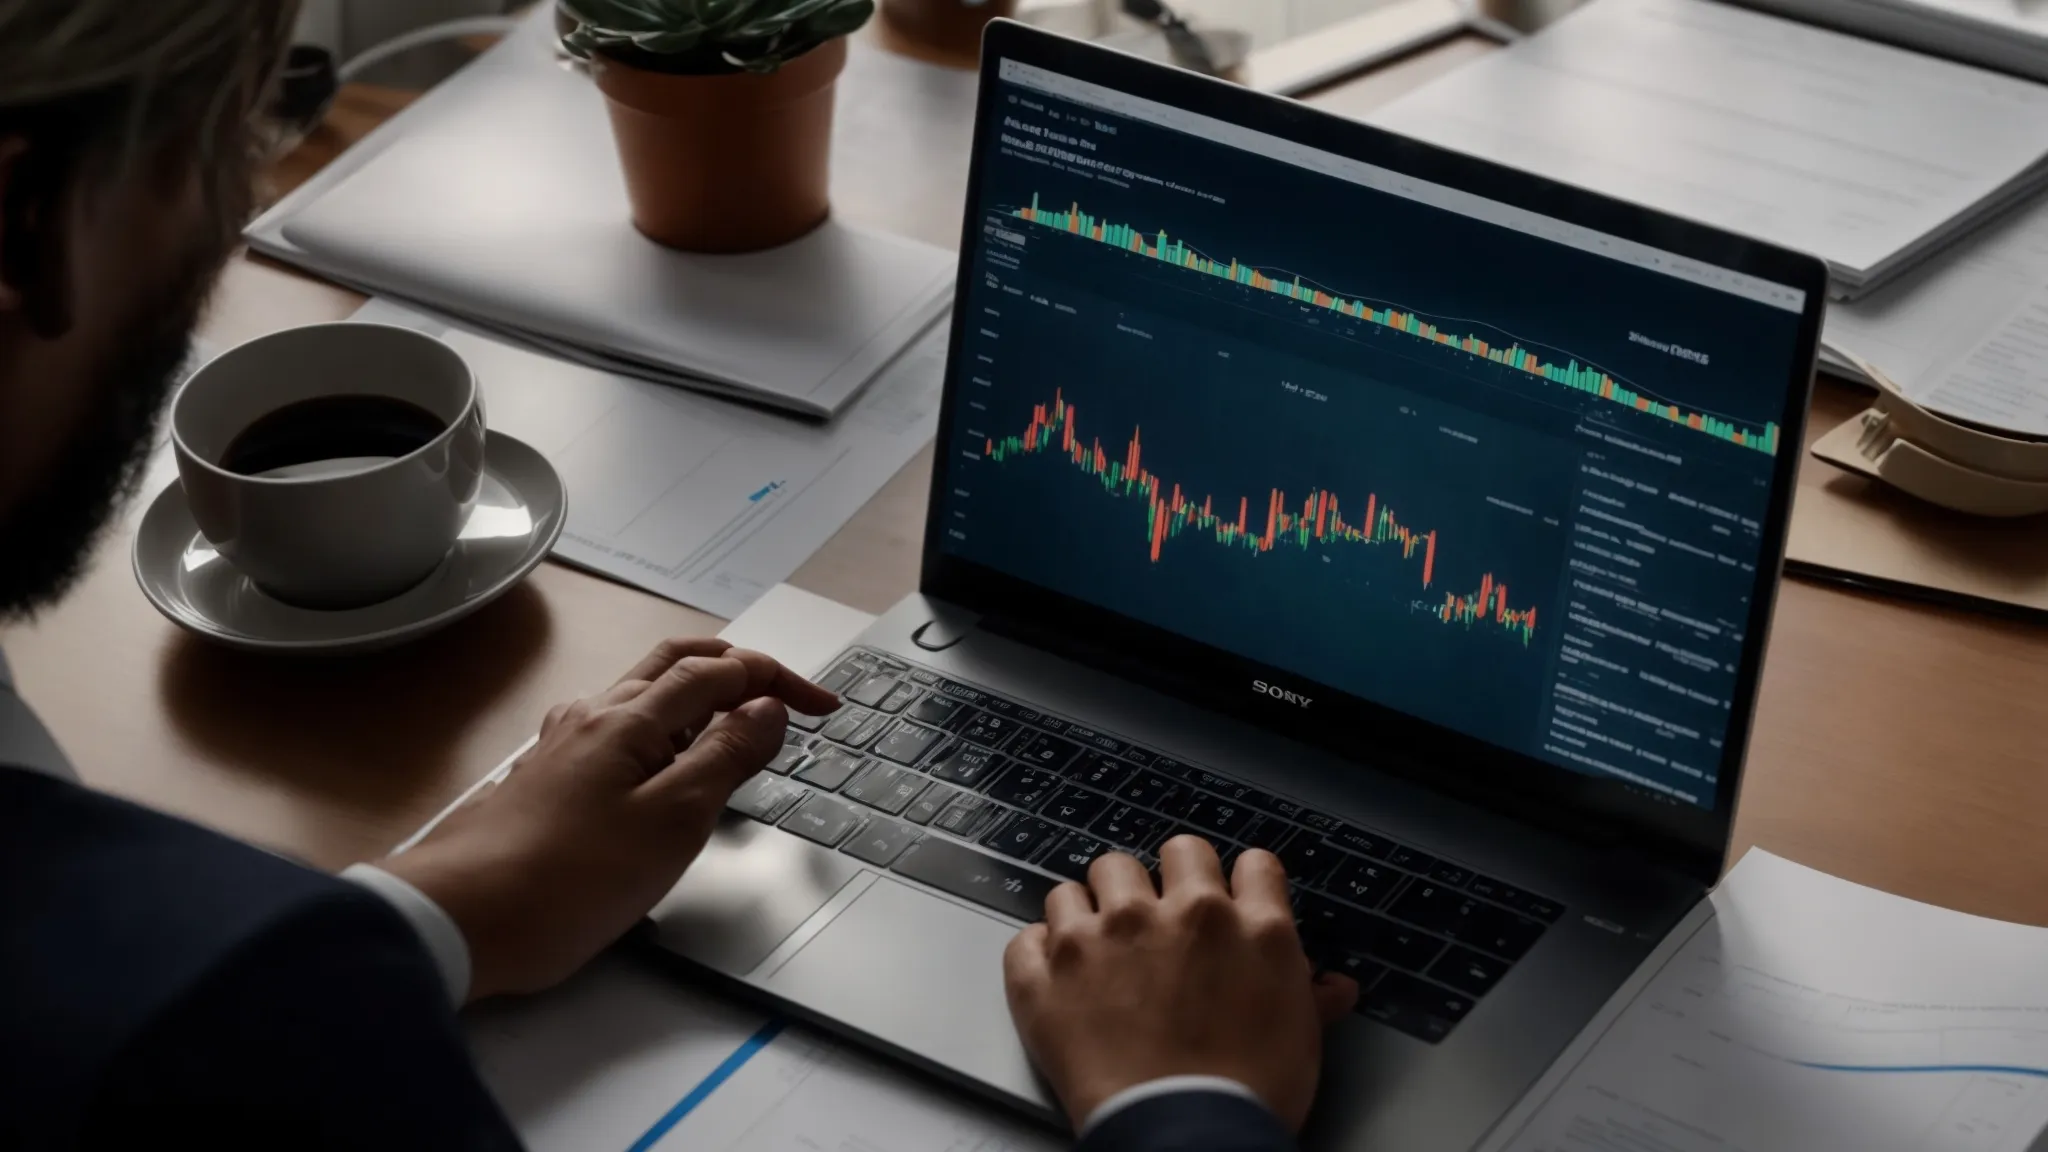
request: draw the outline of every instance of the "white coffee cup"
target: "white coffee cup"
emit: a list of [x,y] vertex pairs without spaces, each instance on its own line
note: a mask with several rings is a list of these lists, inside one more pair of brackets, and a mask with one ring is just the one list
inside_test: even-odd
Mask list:
[[[171,435],[184,494],[200,531],[222,556],[267,594],[298,607],[327,609],[356,608],[394,597],[432,574],[456,542],[480,489],[485,459],[486,428],[478,380],[461,356],[444,342],[411,329],[372,324],[334,323],[284,330],[241,345],[208,362],[183,385],[170,408]],[[446,425],[436,436],[402,455],[363,455],[312,461],[251,476],[221,467],[238,435],[287,406],[330,397],[382,397],[406,401]]]

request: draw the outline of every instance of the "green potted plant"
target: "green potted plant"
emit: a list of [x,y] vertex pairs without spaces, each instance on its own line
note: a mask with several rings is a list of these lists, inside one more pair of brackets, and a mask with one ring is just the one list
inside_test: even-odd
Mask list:
[[586,61],[608,105],[636,227],[658,243],[696,252],[739,252],[775,246],[805,234],[829,215],[829,158],[835,82],[846,61],[846,37],[872,16],[875,0],[560,0],[566,51]]

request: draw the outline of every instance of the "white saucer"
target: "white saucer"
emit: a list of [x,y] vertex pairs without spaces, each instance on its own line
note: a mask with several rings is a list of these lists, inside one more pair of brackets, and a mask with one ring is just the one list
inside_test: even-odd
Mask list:
[[363,608],[338,611],[309,610],[288,605],[265,594],[223,559],[197,530],[179,483],[170,483],[152,503],[136,531],[132,566],[143,593],[171,621],[212,641],[244,650],[297,654],[365,653],[416,639],[475,612],[513,587],[548,556],[566,521],[566,491],[557,471],[536,450],[495,430],[488,434],[486,468],[478,501],[453,551],[424,582],[392,599]]

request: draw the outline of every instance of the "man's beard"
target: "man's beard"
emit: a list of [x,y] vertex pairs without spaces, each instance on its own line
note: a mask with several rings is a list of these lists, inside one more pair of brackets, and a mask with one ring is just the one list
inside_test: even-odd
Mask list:
[[147,297],[102,359],[89,384],[94,396],[82,422],[45,475],[37,478],[12,514],[0,519],[0,618],[27,616],[61,598],[82,573],[102,528],[132,496],[145,474],[164,402],[189,359],[192,331],[235,240],[230,227],[211,237],[204,228],[160,289]]

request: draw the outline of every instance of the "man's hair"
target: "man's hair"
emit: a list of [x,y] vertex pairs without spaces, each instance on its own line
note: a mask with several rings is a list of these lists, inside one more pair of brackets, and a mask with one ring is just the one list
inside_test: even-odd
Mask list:
[[[69,328],[61,288],[63,200],[91,182],[148,174],[159,164],[196,165],[211,204],[244,206],[247,191],[226,185],[246,181],[260,137],[252,122],[296,20],[298,0],[0,0],[0,140],[18,136],[29,141],[0,204],[0,279],[25,292],[27,321],[38,334],[51,339]],[[216,226],[238,229],[243,221],[220,219]]]

